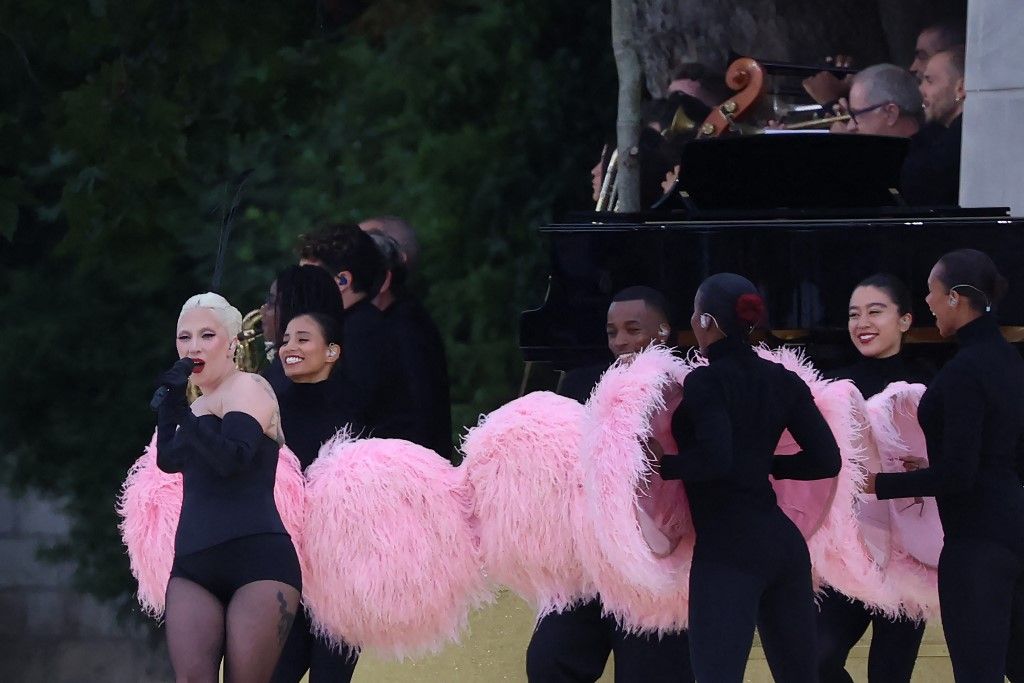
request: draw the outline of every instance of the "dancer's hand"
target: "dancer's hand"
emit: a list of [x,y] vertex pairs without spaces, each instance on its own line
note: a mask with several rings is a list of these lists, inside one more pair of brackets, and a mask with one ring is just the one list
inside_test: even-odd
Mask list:
[[869,494],[876,494],[875,484],[876,486],[876,473],[872,472],[867,472],[866,478],[863,491]]
[[900,458],[905,470],[909,472],[921,469],[924,469],[928,467],[928,463],[926,459],[918,456],[911,455],[907,455]]

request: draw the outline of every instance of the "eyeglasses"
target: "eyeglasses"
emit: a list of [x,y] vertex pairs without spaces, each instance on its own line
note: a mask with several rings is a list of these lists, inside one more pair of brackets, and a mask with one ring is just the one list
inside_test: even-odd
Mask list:
[[855,109],[847,107],[847,113],[849,114],[850,118],[854,125],[859,125],[857,117],[891,104],[893,102],[886,101],[874,105],[859,109]]

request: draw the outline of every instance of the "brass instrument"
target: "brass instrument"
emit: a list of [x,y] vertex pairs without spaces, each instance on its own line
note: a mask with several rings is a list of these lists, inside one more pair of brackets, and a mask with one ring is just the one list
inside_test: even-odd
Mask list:
[[679,105],[670,123],[669,127],[662,132],[662,136],[670,140],[679,135],[689,133],[695,129],[697,125],[686,113],[683,107]]
[[604,176],[595,211],[614,211],[618,203],[617,171],[618,151],[617,148],[611,152]]
[[824,126],[830,126],[835,123],[848,122],[852,117],[848,114],[842,114],[829,117],[825,117],[817,119],[812,119],[805,121],[789,124],[785,124],[780,128],[783,130],[794,130],[809,129]]
[[[618,203],[617,172],[618,149],[612,151],[603,180],[595,211],[615,211]],[[698,125],[687,115],[683,107],[679,105],[668,127],[660,133],[664,138],[671,140],[678,136],[690,134]]]
[[238,369],[247,372],[258,372],[272,357],[267,348],[262,328],[262,310],[258,308],[246,314],[243,318],[241,329],[237,336],[239,342],[235,355],[235,364]]

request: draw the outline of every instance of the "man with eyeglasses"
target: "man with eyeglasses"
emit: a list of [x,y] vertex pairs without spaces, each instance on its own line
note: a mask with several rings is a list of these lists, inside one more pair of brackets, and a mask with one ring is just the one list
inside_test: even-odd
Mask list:
[[878,64],[863,70],[853,77],[848,101],[842,103],[850,117],[843,132],[902,137],[911,137],[919,131],[921,126],[922,97],[919,91],[917,79],[907,70],[891,64]]
[[[848,101],[840,100],[839,109],[850,115],[849,122],[834,125],[833,132],[890,136],[909,138],[910,144],[901,172],[900,192],[908,205],[925,206],[957,205],[959,178],[959,113],[962,109],[962,76],[956,86],[954,70],[949,68],[951,52],[938,52],[930,62],[921,84],[909,71],[891,64],[880,64],[867,68],[853,77]],[[928,123],[922,126],[922,114]]]

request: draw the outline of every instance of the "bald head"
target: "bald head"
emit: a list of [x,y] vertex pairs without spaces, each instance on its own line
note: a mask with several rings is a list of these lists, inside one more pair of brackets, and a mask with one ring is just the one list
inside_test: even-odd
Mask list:
[[397,243],[404,263],[408,271],[413,271],[419,255],[419,246],[414,229],[408,222],[398,216],[378,216],[365,219],[359,223],[359,227],[365,231],[378,231],[392,238]]

